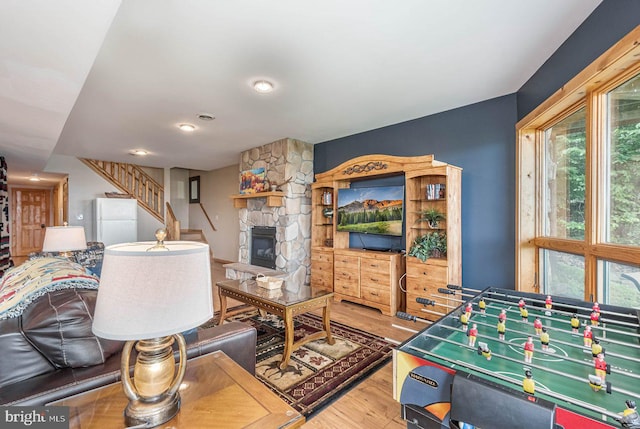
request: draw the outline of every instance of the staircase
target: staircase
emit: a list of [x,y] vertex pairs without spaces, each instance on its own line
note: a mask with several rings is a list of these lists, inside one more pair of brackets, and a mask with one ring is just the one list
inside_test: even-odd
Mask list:
[[[189,241],[194,241],[203,243],[208,245],[208,242],[202,230],[196,229],[181,229],[180,232],[180,240]],[[212,263],[213,262],[214,256],[210,246],[209,247],[209,251]]]
[[138,166],[133,164],[104,161],[80,158],[82,162],[121,191],[132,196],[137,199],[139,205],[143,208],[159,221],[164,223],[164,193],[163,186],[158,183]]

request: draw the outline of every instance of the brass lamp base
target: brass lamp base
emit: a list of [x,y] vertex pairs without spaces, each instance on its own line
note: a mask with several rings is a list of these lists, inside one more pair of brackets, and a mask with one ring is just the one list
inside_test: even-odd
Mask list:
[[144,425],[147,427],[154,427],[170,420],[178,413],[181,401],[179,393],[177,392],[170,397],[165,397],[160,400],[155,401],[151,404],[140,400],[131,400],[125,409],[124,413],[126,426],[133,426]]
[[[126,426],[136,426],[155,427],[171,419],[178,413],[181,401],[178,389],[183,379],[186,368],[186,344],[184,338],[181,334],[144,340],[126,342],[122,354],[121,366],[123,389],[130,401],[124,412]],[[135,344],[138,354],[134,370],[134,380],[129,376],[129,362],[132,349]],[[172,346],[175,338],[177,340],[180,359],[178,367],[176,372]]]

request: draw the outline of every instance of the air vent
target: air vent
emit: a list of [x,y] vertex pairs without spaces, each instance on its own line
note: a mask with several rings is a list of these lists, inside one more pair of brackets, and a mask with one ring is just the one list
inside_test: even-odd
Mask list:
[[205,121],[210,121],[215,119],[216,118],[212,115],[204,113],[198,114],[198,119]]

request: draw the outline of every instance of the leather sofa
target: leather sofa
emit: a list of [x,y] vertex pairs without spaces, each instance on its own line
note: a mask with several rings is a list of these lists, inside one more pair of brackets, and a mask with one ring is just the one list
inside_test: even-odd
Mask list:
[[[122,343],[102,339],[94,336],[91,330],[92,317],[98,290],[82,287],[69,287],[64,289],[47,291],[29,302],[19,315],[0,320],[0,405],[43,405],[91,389],[119,381]],[[251,374],[255,373],[256,330],[248,324],[233,322],[219,326],[195,329],[184,334],[187,344],[188,360],[220,349]],[[131,362],[136,362],[133,356]]]

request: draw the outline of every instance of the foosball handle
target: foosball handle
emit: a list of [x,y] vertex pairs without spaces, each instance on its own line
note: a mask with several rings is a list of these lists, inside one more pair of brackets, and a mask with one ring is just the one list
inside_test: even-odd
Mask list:
[[438,288],[438,292],[444,294],[454,295],[457,293],[453,290],[451,290],[444,288]]
[[406,320],[414,322],[416,322],[416,316],[408,314],[408,313],[398,311],[396,314],[396,317]]
[[462,291],[463,289],[462,287],[458,285],[449,284],[446,286],[448,289]]
[[416,297],[416,302],[421,303],[419,304],[430,305],[435,306],[435,301],[433,300],[428,299],[420,297]]

